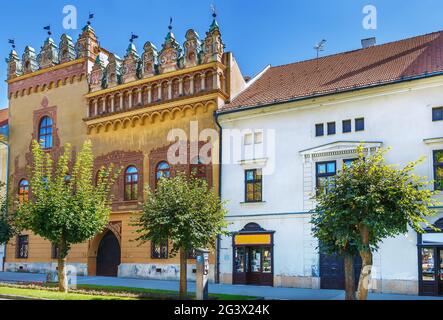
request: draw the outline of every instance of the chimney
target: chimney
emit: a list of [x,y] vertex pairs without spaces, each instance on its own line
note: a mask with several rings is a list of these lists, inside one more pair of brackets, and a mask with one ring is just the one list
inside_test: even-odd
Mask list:
[[376,38],[374,37],[369,38],[363,39],[361,40],[362,48],[366,48],[371,47],[376,45]]

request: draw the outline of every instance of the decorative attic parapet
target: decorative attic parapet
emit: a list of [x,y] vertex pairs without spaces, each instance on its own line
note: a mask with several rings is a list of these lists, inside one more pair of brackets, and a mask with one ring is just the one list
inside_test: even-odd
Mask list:
[[145,43],[144,48],[144,52],[142,58],[142,77],[145,78],[153,76],[157,73],[158,57],[158,52],[156,47],[149,41]]
[[126,54],[124,58],[122,70],[122,80],[124,83],[129,82],[136,80],[140,78],[140,58],[138,54],[135,46],[132,40],[128,47]]
[[8,59],[6,59],[6,61],[8,65],[8,78],[10,79],[15,78],[23,74],[23,71],[22,64],[15,49],[13,49],[10,53]]
[[38,70],[39,66],[37,60],[37,56],[34,48],[27,46],[22,57],[23,67],[24,74],[27,74],[32,73]]
[[75,46],[77,53],[77,58],[87,58],[95,62],[96,57],[100,52],[100,47],[94,30],[89,23],[82,29],[82,32],[79,37]]
[[189,67],[193,67],[201,63],[201,56],[202,52],[201,43],[199,36],[193,29],[191,29],[187,31],[186,36],[186,40],[184,44],[185,55],[184,56],[184,67],[189,68]]
[[122,65],[122,61],[117,55],[113,54],[112,53],[109,57],[109,61],[107,66],[106,69],[106,74],[105,78],[106,80],[104,86],[105,87],[111,88],[116,86],[122,83],[121,73]]
[[61,35],[61,40],[59,46],[60,50],[59,55],[60,63],[63,63],[71,61],[75,59],[76,59],[76,55],[75,46],[73,42],[71,37],[66,34]]
[[[185,36],[186,39],[182,48],[176,39],[172,31],[172,25],[169,26],[169,31],[159,53],[154,43],[147,41],[144,46],[144,52],[140,58],[138,54],[133,40],[139,37],[132,38],[123,60],[114,54],[109,54],[110,65],[107,66],[105,70],[104,81],[101,89],[107,89],[120,85],[164,74],[176,72],[185,69],[207,64],[214,62],[223,63],[224,45],[221,38],[220,29],[214,15],[214,19],[206,36],[203,47],[198,35],[193,29],[188,30]],[[160,87],[152,92],[153,101],[157,101],[159,96],[163,96],[168,95],[161,90],[167,91],[168,84],[161,84]],[[196,92],[203,90],[205,81],[208,81],[204,74],[195,79],[195,91]],[[91,92],[95,92],[101,90],[95,85],[91,85]],[[215,79],[218,84],[221,79]],[[194,82],[191,86],[194,87]]]
[[46,68],[51,67],[59,63],[59,55],[58,48],[54,41],[51,37],[48,37],[45,42],[42,48],[40,53],[37,57],[37,60],[41,68]]

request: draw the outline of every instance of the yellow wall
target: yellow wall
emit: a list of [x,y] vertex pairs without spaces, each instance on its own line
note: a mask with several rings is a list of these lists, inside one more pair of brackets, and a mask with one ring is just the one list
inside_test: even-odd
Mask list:
[[[46,97],[49,103],[48,107],[57,106],[57,119],[56,124],[62,145],[69,142],[76,148],[80,148],[85,139],[90,138],[93,143],[93,151],[96,156],[107,154],[113,151],[142,151],[144,155],[143,167],[145,184],[149,182],[149,154],[151,150],[171,144],[167,140],[167,133],[174,128],[181,128],[189,134],[190,121],[198,120],[200,130],[210,128],[217,129],[213,116],[216,107],[216,98],[207,110],[203,108],[191,109],[179,114],[173,119],[167,117],[163,120],[159,118],[153,122],[139,123],[135,126],[120,127],[116,130],[111,129],[106,132],[92,130],[89,135],[84,119],[87,113],[87,105],[85,96],[88,92],[88,82],[84,79],[70,84],[44,91],[16,98],[12,97],[10,101],[10,158],[11,192],[17,192],[17,186],[14,177],[16,172],[15,163],[18,156],[18,168],[23,168],[25,164],[25,154],[29,152],[31,137],[34,126],[33,111],[41,109],[42,100]],[[130,225],[130,220],[134,213],[119,213],[111,214],[111,221],[122,221],[121,257],[122,263],[149,263],[154,261],[150,258],[151,252],[149,244],[140,245],[134,240],[137,236],[134,227]],[[29,235],[29,259],[16,259],[16,242],[14,238],[7,246],[6,262],[34,263],[51,261],[51,243],[29,233],[24,233]],[[85,263],[93,261],[95,253],[91,251],[92,241],[86,243],[73,246],[68,258],[68,262]],[[214,166],[213,173],[214,190],[218,190],[218,169]],[[156,264],[167,263],[178,263],[178,257],[165,260],[155,260]]]

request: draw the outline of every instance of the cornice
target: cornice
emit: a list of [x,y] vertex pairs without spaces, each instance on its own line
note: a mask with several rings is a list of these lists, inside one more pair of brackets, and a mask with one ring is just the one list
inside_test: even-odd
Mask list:
[[12,79],[6,80],[7,83],[10,84],[36,76],[49,72],[61,69],[77,64],[82,63],[88,60],[87,58],[81,58],[74,60],[60,64],[47,68],[37,70],[37,71],[20,76]]

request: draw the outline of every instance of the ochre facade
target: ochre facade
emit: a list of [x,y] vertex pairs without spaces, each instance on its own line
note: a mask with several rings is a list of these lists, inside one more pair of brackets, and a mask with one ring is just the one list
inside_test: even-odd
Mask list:
[[[152,258],[150,243],[138,243],[136,229],[131,223],[140,212],[145,186],[155,187],[158,164],[169,162],[171,176],[179,172],[191,173],[195,165],[214,189],[219,191],[218,137],[209,135],[207,129],[219,133],[213,113],[246,85],[232,54],[225,51],[218,26],[215,19],[203,42],[193,30],[186,32],[186,41],[182,50],[170,29],[160,52],[149,42],[145,43],[143,55],[139,56],[132,38],[124,60],[100,47],[92,27],[88,24],[83,30],[76,44],[64,34],[58,48],[51,38],[47,39],[40,54],[36,55],[34,49],[27,47],[21,60],[14,49],[10,54],[8,65],[9,105],[10,111],[10,193],[18,194],[23,179],[28,179],[26,168],[31,159],[30,148],[32,139],[40,138],[43,117],[51,117],[51,146],[48,151],[56,158],[62,151],[63,144],[70,143],[77,151],[86,139],[92,140],[96,170],[111,163],[123,169],[113,189],[112,213],[108,227],[88,242],[74,245],[68,257],[68,263],[76,268],[78,274],[98,275],[98,251],[107,249],[102,240],[109,234],[118,241],[120,260],[118,275],[124,277],[137,277],[161,279],[175,279],[179,277],[178,257],[163,259]],[[7,244],[5,268],[12,271],[44,272],[56,265],[50,242],[25,231],[27,237],[26,254],[20,251],[23,246],[18,239],[13,239]],[[136,198],[125,199],[125,170],[132,166],[138,170]],[[186,163],[174,164],[168,161],[168,150],[178,139],[188,152]],[[212,149],[205,153],[213,159],[207,166],[191,158],[191,146],[208,147],[208,142]],[[182,129],[180,138],[167,138],[173,129]],[[212,276],[216,274],[215,254],[210,259]],[[188,275],[193,278],[193,262],[191,258]],[[191,140],[200,134],[199,141]],[[184,141],[184,134],[191,141]]]

